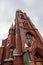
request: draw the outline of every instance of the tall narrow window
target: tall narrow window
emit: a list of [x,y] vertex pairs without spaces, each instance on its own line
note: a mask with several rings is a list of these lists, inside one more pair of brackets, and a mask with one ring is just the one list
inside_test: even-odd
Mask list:
[[32,42],[32,38],[31,34],[27,33],[26,36],[28,46],[31,47]]
[[13,52],[13,56],[15,60],[16,58],[16,53],[17,55],[16,49],[16,47]]
[[11,47],[9,57],[12,58],[13,58],[13,49]]

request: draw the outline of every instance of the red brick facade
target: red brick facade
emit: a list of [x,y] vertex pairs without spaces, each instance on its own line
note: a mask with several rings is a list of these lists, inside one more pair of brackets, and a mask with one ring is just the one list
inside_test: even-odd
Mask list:
[[33,24],[30,19],[26,14],[27,13],[25,13],[20,10],[16,11],[15,23],[14,27],[13,24],[9,30],[8,38],[2,41],[2,47],[0,47],[0,65],[43,65],[43,40],[40,34],[36,28]]

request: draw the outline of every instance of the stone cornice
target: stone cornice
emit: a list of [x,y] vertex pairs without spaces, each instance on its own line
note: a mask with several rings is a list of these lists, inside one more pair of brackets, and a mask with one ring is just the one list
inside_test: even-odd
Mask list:
[[7,58],[9,59],[5,59],[4,61],[13,61],[13,58]]

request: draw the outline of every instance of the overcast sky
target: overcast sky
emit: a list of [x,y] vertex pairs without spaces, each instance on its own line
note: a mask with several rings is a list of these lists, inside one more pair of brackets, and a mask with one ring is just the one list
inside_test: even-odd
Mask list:
[[8,34],[8,30],[10,27],[13,21],[14,24],[15,14],[16,10],[18,9],[22,10],[22,11],[27,13],[27,14],[31,19],[33,23],[39,31],[42,36],[43,36],[43,0],[0,0],[0,47],[2,43],[2,40],[6,38]]

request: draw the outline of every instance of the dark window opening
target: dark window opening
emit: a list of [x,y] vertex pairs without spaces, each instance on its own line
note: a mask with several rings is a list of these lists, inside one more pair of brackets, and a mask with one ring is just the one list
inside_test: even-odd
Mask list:
[[14,30],[14,36],[15,34],[15,28]]
[[32,41],[32,35],[28,33],[27,32],[26,37],[28,46],[31,47]]
[[35,55],[38,59],[39,56],[39,53],[37,52],[36,51]]
[[38,51],[37,53],[36,51],[35,56],[37,58],[43,59],[43,58]]

